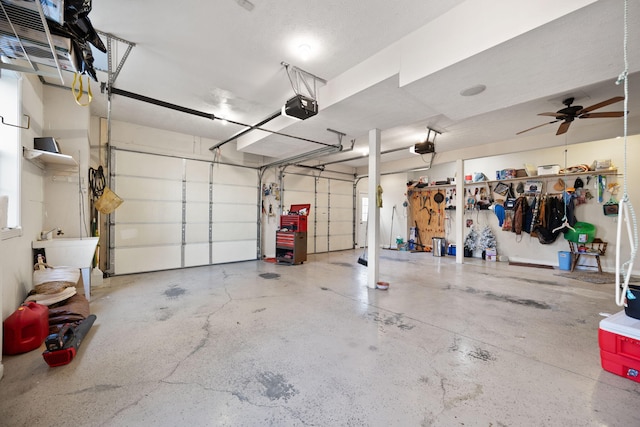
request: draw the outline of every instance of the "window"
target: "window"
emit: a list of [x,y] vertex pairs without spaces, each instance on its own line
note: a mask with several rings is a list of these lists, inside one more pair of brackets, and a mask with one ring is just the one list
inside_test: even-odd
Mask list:
[[368,197],[362,197],[361,200],[361,222],[367,222],[368,220]]
[[0,196],[8,201],[5,213],[4,204],[0,204],[0,217],[3,223],[0,223],[0,227],[5,227],[4,220],[5,215],[7,228],[3,228],[0,233],[2,239],[20,235],[20,169],[21,163],[20,140],[20,129],[17,125],[22,126],[22,117],[20,105],[20,87],[21,79],[16,73],[0,69],[0,115],[4,124],[0,124]]

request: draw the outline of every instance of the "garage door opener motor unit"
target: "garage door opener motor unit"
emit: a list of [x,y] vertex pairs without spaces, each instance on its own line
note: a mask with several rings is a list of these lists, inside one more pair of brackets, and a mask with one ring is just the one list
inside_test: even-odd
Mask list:
[[316,115],[318,111],[318,105],[316,100],[302,95],[296,95],[296,96],[288,100],[282,108],[282,113],[283,115],[303,120]]

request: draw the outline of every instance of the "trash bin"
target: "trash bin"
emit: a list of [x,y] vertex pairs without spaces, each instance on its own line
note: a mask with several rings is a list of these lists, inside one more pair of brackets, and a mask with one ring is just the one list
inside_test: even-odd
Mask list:
[[433,256],[444,256],[445,252],[445,239],[441,237],[433,237],[432,242],[432,250]]
[[558,253],[559,265],[559,269],[562,270],[569,271],[571,268],[571,252],[565,251],[559,251]]

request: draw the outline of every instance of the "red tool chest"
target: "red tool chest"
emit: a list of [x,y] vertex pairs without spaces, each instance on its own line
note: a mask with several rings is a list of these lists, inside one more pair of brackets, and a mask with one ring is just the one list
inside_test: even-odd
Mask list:
[[640,383],[640,320],[628,316],[622,311],[600,321],[598,337],[600,349],[601,360],[601,364],[604,370]]
[[292,264],[302,264],[307,258],[307,232],[290,232],[276,231],[276,261]]
[[301,232],[307,232],[307,222],[310,209],[310,204],[292,204],[287,215],[281,215],[280,220],[280,230],[287,229],[288,231]]
[[276,232],[276,258],[277,262],[293,264],[302,264],[307,259],[307,222],[310,209],[310,204],[292,204],[288,213],[280,216],[280,230]]

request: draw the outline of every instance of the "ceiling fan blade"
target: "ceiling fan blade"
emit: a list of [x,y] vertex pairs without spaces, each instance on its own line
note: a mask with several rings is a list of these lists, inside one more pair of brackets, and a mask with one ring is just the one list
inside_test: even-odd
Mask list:
[[618,96],[612,98],[590,106],[585,108],[584,108],[577,113],[577,115],[579,115],[595,110],[614,103],[619,102],[624,100],[624,96]]
[[563,113],[556,113],[547,112],[543,113],[539,113],[538,115],[541,116],[549,116],[554,117],[557,119],[562,119],[567,117],[567,115]]
[[618,111],[614,112],[602,112],[588,113],[580,115],[579,118],[603,118],[618,117],[622,117],[626,114],[622,111]]
[[560,125],[556,134],[556,135],[560,135],[566,133],[568,130],[571,123],[571,121],[565,121]]
[[551,124],[555,123],[560,120],[555,120],[550,122],[541,124],[525,130],[521,131],[515,134],[518,135],[524,133],[537,128]]

